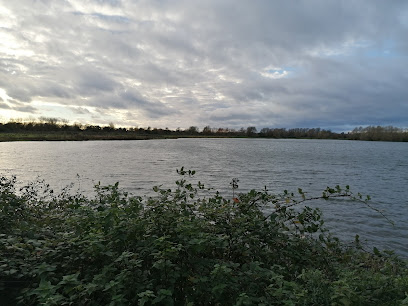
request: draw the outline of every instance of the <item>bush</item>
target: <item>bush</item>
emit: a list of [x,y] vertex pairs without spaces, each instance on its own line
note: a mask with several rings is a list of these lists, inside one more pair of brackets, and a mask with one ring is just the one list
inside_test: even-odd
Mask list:
[[208,190],[199,182],[195,186],[185,178],[194,175],[194,171],[179,171],[181,177],[173,191],[154,186],[155,197],[131,196],[119,189],[118,184],[105,187],[97,185],[93,199],[79,194],[73,195],[67,189],[57,196],[43,184],[37,183],[17,191],[15,187],[16,179],[0,179],[0,305],[47,305],[291,305],[295,304],[312,305],[394,305],[408,302],[408,274],[406,263],[391,253],[380,252],[370,253],[361,250],[358,243],[347,247],[325,230],[320,210],[298,206],[305,201],[319,198],[328,200],[334,197],[355,199],[348,188],[328,188],[321,197],[307,198],[301,189],[296,196],[285,191],[281,196],[253,190],[230,200]]

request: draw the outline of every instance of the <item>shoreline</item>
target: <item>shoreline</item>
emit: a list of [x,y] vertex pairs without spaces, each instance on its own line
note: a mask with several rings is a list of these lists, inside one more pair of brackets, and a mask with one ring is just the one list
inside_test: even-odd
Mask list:
[[0,142],[13,142],[36,141],[98,141],[121,140],[125,141],[128,140],[150,140],[169,139],[192,138],[226,138],[231,139],[235,138],[262,139],[297,139],[320,140],[345,140],[387,142],[408,142],[403,140],[371,140],[344,138],[331,138],[329,137],[325,138],[303,137],[274,137],[252,136],[216,135],[165,135],[157,134],[153,135],[145,134],[140,135],[140,134],[96,134],[86,133],[82,134],[78,133],[73,134],[61,133],[0,133]]

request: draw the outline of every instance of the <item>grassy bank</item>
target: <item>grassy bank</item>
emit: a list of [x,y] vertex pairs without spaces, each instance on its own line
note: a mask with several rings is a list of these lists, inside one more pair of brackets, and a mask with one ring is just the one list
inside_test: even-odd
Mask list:
[[24,305],[300,305],[398,305],[408,302],[408,270],[406,262],[397,258],[392,252],[365,251],[357,239],[353,245],[345,245],[325,230],[320,211],[303,205],[309,201],[329,201],[333,198],[363,201],[361,197],[355,198],[347,188],[329,188],[320,196],[308,199],[301,189],[296,195],[287,192],[277,195],[253,191],[233,199],[225,199],[213,190],[208,190],[200,183],[194,185],[188,182],[194,172],[181,169],[174,189],[168,191],[155,186],[156,197],[133,197],[119,189],[118,184],[106,187],[96,186],[94,198],[78,194],[73,195],[66,191],[57,195],[40,182],[16,191],[15,179],[0,178],[0,305],[12,305],[18,302]]
[[79,134],[71,133],[56,132],[54,133],[0,133],[0,142],[23,141],[77,141],[100,140],[136,140],[159,139],[173,139],[178,138],[173,136],[159,135],[151,135],[119,134],[97,134],[77,133]]
[[193,138],[246,138],[246,136],[234,136],[230,137],[226,136],[211,136],[195,135],[197,136],[189,135],[156,135],[146,134],[142,135],[136,134],[92,134],[80,133],[76,134],[62,133],[0,133],[0,142],[30,141],[80,141],[103,140],[140,140],[163,139]]

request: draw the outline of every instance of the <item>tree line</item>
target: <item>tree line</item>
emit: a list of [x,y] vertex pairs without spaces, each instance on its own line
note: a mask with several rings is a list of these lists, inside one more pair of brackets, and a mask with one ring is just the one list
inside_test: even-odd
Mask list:
[[130,138],[134,136],[143,136],[148,138],[161,137],[244,137],[273,138],[280,139],[284,138],[305,139],[340,139],[374,141],[398,141],[403,142],[408,141],[408,129],[406,129],[390,126],[377,126],[357,127],[349,132],[342,132],[338,133],[330,130],[319,128],[263,128],[259,131],[253,126],[238,129],[218,127],[218,128],[207,126],[200,130],[197,126],[191,126],[186,129],[177,128],[173,130],[168,128],[136,127],[117,127],[112,123],[105,126],[76,123],[70,125],[67,120],[57,118],[41,117],[36,120],[25,121],[21,119],[13,119],[6,123],[0,123],[0,133],[50,134],[88,135],[92,135],[109,138],[113,136]]

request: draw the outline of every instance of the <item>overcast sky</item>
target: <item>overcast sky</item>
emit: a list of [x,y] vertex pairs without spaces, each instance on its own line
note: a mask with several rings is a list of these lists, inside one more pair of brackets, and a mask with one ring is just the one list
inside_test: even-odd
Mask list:
[[184,128],[194,125],[201,128],[205,126],[238,128],[250,126],[263,127],[320,127],[340,131],[363,125],[389,125],[408,127],[408,0],[357,0],[343,1],[337,0],[249,1],[229,0],[167,0],[0,0],[0,121],[6,121],[10,118],[38,117],[42,116],[64,118],[74,122],[128,126]]

